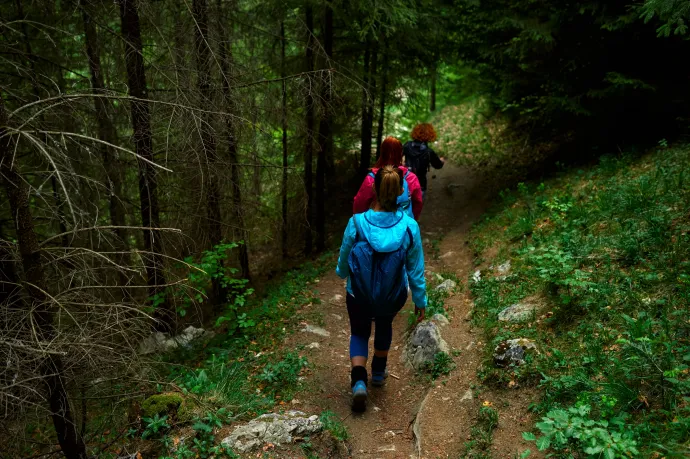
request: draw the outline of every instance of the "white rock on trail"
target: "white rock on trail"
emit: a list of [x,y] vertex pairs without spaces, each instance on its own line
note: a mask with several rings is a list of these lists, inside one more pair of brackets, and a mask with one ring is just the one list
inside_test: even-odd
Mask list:
[[317,415],[308,417],[300,411],[290,411],[285,414],[268,413],[255,418],[247,424],[236,427],[230,435],[222,440],[222,444],[240,452],[246,452],[269,443],[277,446],[292,443],[294,438],[306,436],[320,432],[324,428]]
[[442,283],[437,286],[436,286],[435,290],[440,291],[450,291],[456,287],[457,283],[451,279],[447,279],[442,282]]
[[338,303],[342,301],[343,300],[343,296],[339,294],[335,294],[329,301],[331,303]]
[[410,365],[417,370],[424,370],[429,364],[433,363],[436,354],[440,352],[448,352],[448,346],[441,336],[439,328],[434,322],[428,321],[424,321],[417,326],[409,337],[402,354],[402,361]]
[[330,337],[330,332],[320,327],[308,324],[301,330],[302,332],[311,333],[321,336],[326,337]]
[[311,342],[307,347],[307,348],[312,349],[318,349],[320,348],[320,344],[317,342]]
[[476,283],[480,282],[481,280],[481,272],[482,271],[478,270],[474,272],[472,276],[472,280]]
[[444,259],[452,256],[454,253],[453,251],[449,251],[439,257],[442,259]]
[[431,318],[431,321],[435,323],[439,326],[442,327],[450,324],[450,322],[447,317],[441,314],[437,313],[438,314],[434,314]]
[[468,389],[463,395],[460,400],[460,402],[472,400],[473,398],[473,394],[471,389]]

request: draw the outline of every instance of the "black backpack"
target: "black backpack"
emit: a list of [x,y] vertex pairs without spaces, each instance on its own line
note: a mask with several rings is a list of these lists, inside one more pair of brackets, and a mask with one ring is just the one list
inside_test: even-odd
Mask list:
[[425,174],[428,170],[430,161],[429,148],[424,142],[410,141],[404,145],[405,164],[414,174]]

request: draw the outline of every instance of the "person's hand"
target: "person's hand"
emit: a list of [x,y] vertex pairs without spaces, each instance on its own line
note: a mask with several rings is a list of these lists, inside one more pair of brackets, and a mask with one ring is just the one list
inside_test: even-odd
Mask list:
[[416,306],[415,307],[415,314],[417,317],[417,323],[418,323],[424,320],[425,316],[425,308],[420,308]]
[[446,158],[442,156],[438,159],[442,160],[440,161],[445,164],[446,160]]

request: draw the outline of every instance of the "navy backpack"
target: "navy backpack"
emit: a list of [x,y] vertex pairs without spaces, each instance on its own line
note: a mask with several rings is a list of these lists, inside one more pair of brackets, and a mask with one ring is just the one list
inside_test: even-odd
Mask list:
[[[368,221],[365,213],[352,216],[356,231],[356,239],[348,258],[350,281],[352,292],[358,303],[368,308],[372,317],[376,317],[396,314],[404,305],[407,298],[406,266],[407,252],[402,243],[397,250],[390,252],[379,252],[374,249],[362,234],[358,219],[363,218]],[[413,243],[413,236],[408,226],[406,232],[410,239],[410,247]],[[401,221],[405,217],[401,216],[395,223],[387,228],[391,228]]]
[[[409,191],[409,187],[406,179],[407,179],[409,172],[408,170],[403,177],[403,192],[397,199],[397,205],[399,210],[407,214],[409,217],[414,219],[414,215],[412,210],[411,199]],[[375,175],[372,171],[368,175],[375,179]]]

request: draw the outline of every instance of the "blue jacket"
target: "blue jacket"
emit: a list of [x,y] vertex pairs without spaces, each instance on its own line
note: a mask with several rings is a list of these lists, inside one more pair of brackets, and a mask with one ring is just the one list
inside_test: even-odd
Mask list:
[[[358,221],[362,234],[376,251],[383,252],[395,251],[403,245],[407,251],[406,271],[408,283],[412,293],[412,300],[418,308],[425,308],[427,304],[426,285],[424,274],[424,256],[420,230],[416,221],[399,211],[395,212],[376,212],[371,209],[364,213],[365,218],[359,218]],[[348,278],[347,287],[347,292],[352,294],[349,275],[348,257],[355,242],[356,232],[353,216],[349,221],[345,231],[341,247],[336,274],[341,278]],[[408,226],[414,239],[410,246],[410,239],[406,231]]]

